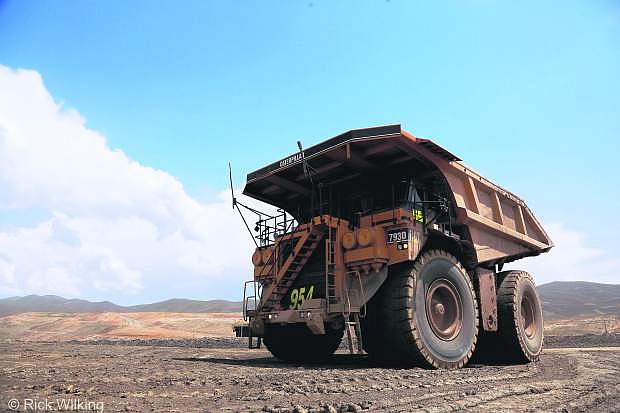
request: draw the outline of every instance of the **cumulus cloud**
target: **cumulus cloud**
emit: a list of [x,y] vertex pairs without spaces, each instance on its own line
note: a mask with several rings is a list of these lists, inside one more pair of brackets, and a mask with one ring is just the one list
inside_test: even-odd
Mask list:
[[564,281],[579,280],[608,283],[616,283],[620,281],[617,272],[620,267],[620,257],[602,249],[589,246],[586,234],[568,228],[562,224],[553,223],[544,226],[555,245],[550,252],[511,263],[507,268],[516,269],[524,269],[531,273],[539,284],[554,281]]
[[0,65],[0,208],[0,213],[34,209],[47,212],[47,219],[31,225],[0,231],[0,294],[49,293],[76,296],[99,296],[102,291],[120,294],[140,294],[156,288],[174,294],[174,286],[196,284],[198,288],[207,288],[211,281],[225,277],[233,284],[251,275],[249,260],[252,247],[250,238],[230,206],[229,193],[223,192],[211,203],[200,203],[186,193],[181,182],[166,172],[145,166],[131,159],[120,150],[110,148],[104,136],[86,127],[85,121],[76,110],[64,108],[54,100],[45,87],[40,74],[31,70],[14,70]]

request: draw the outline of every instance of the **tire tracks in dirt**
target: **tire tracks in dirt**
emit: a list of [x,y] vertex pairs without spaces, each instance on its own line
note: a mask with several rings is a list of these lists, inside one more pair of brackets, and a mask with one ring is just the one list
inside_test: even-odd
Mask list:
[[338,354],[326,365],[295,365],[277,361],[266,352],[235,348],[223,349],[144,346],[92,345],[65,343],[0,343],[0,404],[11,398],[35,397],[39,399],[75,396],[105,402],[105,411],[270,411],[284,413],[355,412],[380,411],[403,412],[413,411],[430,412],[474,411],[487,412],[519,411],[596,412],[618,411],[620,403],[620,347],[588,349],[551,349],[545,352],[539,362],[521,365],[475,365],[459,370],[427,370],[419,368],[406,369],[373,365],[367,358]]

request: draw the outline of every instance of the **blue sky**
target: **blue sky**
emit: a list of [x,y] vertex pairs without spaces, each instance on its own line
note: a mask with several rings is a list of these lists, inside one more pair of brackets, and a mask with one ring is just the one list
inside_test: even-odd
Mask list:
[[[415,135],[434,139],[483,174],[523,197],[544,223],[559,226],[585,248],[598,251],[597,259],[618,260],[614,211],[620,207],[618,154],[620,127],[620,3],[613,1],[565,2],[517,2],[473,1],[442,2],[376,1],[357,2],[299,1],[104,2],[0,1],[0,64],[12,69],[32,69],[39,74],[49,95],[64,108],[75,108],[85,120],[85,127],[104,135],[110,148],[117,148],[140,164],[165,171],[183,184],[188,195],[202,204],[215,203],[227,184],[226,162],[233,161],[236,183],[241,186],[247,172],[294,151],[297,138],[309,145],[349,129],[398,122]],[[0,209],[0,230],[9,231],[35,226],[63,208],[31,205]],[[144,288],[134,296],[83,288],[81,295],[131,302],[160,298],[161,290]],[[222,281],[202,290],[180,289],[175,294],[236,298],[237,289]],[[580,279],[597,278],[597,274],[584,274]],[[235,283],[246,275],[234,274]]]

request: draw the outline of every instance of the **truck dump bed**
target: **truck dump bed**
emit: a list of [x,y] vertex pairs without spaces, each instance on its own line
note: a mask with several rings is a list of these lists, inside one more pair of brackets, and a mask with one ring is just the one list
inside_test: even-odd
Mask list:
[[477,263],[499,264],[548,251],[553,244],[536,218],[522,199],[488,180],[468,167],[457,157],[430,140],[418,138],[402,129],[399,124],[377,127],[351,130],[248,174],[244,194],[290,211],[305,197],[310,197],[312,184],[308,180],[303,167],[303,158],[312,166],[314,179],[325,184],[335,184],[363,174],[381,174],[383,169],[396,165],[406,166],[409,161],[425,167],[423,174],[433,174],[442,180],[450,195],[450,206],[455,212],[456,223],[468,228],[466,240],[474,246]]

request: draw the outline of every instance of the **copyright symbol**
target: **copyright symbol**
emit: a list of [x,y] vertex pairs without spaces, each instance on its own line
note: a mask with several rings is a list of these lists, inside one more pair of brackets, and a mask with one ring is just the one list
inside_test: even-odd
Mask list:
[[10,399],[7,404],[9,409],[12,410],[18,410],[20,406],[20,403],[18,399]]

